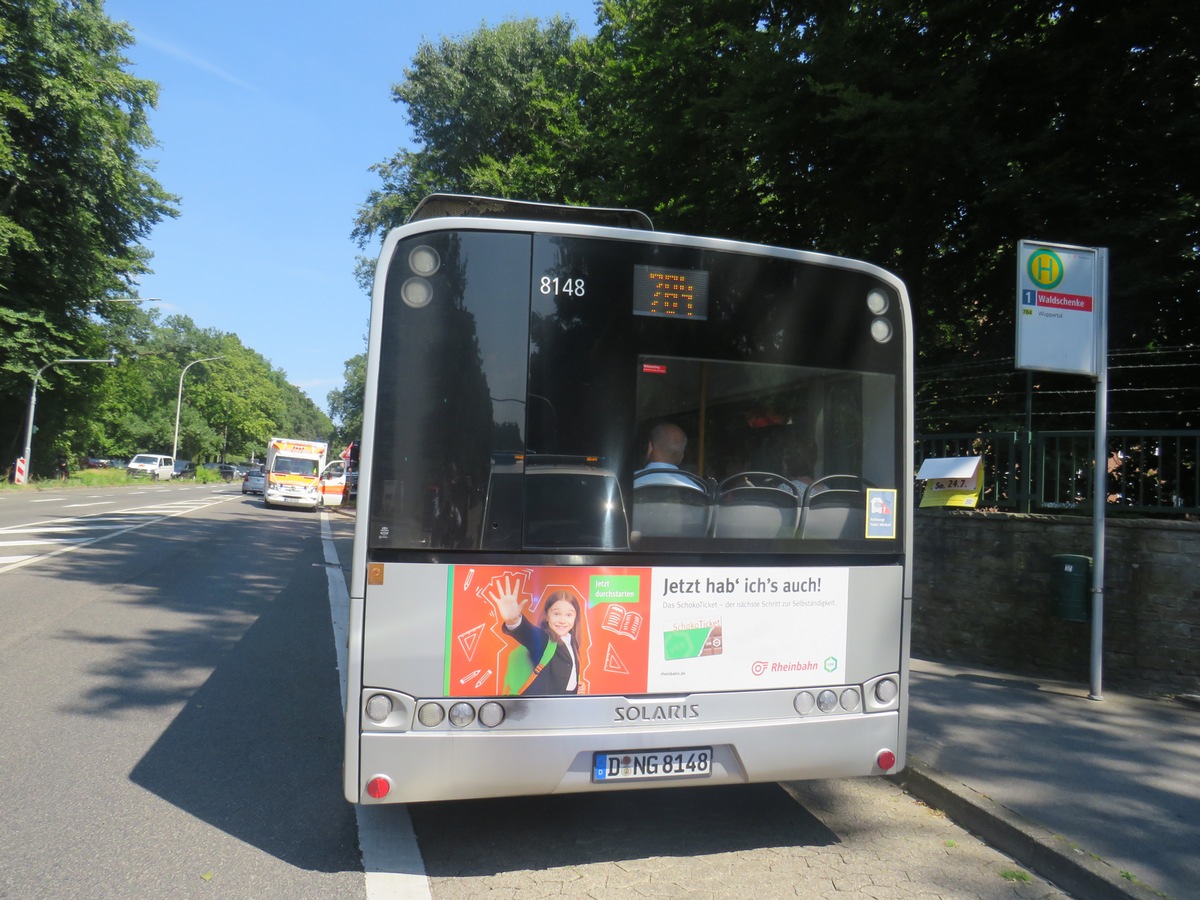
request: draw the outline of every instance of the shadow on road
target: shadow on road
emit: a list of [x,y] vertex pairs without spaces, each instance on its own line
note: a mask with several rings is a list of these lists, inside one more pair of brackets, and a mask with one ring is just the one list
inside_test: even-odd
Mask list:
[[131,773],[132,781],[204,821],[299,868],[325,872],[361,870],[353,810],[341,797],[341,710],[323,570],[308,567],[297,575],[264,611]]
[[777,784],[742,785],[497,799],[409,805],[409,810],[430,878],[479,876],[613,861],[707,855],[777,847],[822,846],[838,843],[838,837],[798,804]]
[[151,528],[114,538],[88,567],[89,578],[106,584],[124,606],[128,628],[104,633],[84,622],[60,636],[64,640],[109,644],[120,650],[90,672],[74,714],[117,717],[183,704],[179,712],[129,774],[133,782],[193,816],[300,869],[322,872],[361,871],[354,811],[341,795],[342,713],[320,536],[309,514],[284,511],[263,515],[260,501],[243,499],[231,518],[175,520],[170,528]]

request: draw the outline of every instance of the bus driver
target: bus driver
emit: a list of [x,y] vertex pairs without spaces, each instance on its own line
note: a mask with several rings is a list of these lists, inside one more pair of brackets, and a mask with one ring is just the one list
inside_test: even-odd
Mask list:
[[651,430],[648,442],[644,467],[634,475],[634,488],[649,485],[677,485],[700,490],[704,489],[697,480],[679,469],[687,447],[687,437],[683,429],[672,423],[663,422],[655,425]]

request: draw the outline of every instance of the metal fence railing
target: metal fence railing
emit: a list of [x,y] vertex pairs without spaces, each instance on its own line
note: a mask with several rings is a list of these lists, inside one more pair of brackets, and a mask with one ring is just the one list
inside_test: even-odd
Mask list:
[[[916,466],[929,457],[982,456],[985,485],[979,507],[1030,511],[1091,507],[1094,484],[1094,433],[1074,431],[1041,431],[1028,435],[1016,432],[967,434],[919,435],[915,443]],[[1109,430],[1107,434],[1108,504],[1112,508],[1161,513],[1200,514],[1200,431],[1166,430],[1155,431]]]

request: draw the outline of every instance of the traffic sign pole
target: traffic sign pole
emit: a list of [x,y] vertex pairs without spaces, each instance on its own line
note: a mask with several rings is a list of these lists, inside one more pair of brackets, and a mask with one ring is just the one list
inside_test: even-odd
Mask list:
[[1102,700],[1105,517],[1107,500],[1108,451],[1107,446],[1107,336],[1108,250],[1022,240],[1018,245],[1016,332],[1016,368],[1092,376],[1096,392],[1094,447],[1092,606],[1090,699]]

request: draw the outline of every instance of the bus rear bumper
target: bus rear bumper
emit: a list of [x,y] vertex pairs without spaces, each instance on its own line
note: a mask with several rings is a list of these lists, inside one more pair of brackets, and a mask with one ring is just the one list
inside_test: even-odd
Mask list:
[[[662,727],[628,731],[588,730],[476,733],[363,733],[360,740],[359,783],[345,785],[347,800],[368,804],[391,803],[727,784],[877,775],[898,771],[904,767],[904,749],[897,711],[827,719],[679,728]],[[593,774],[596,753],[712,749],[708,774],[650,777],[629,781],[595,781]],[[386,779],[389,791],[376,799],[368,795],[367,784],[378,778]],[[887,771],[877,765],[881,751],[895,753],[895,764]]]

